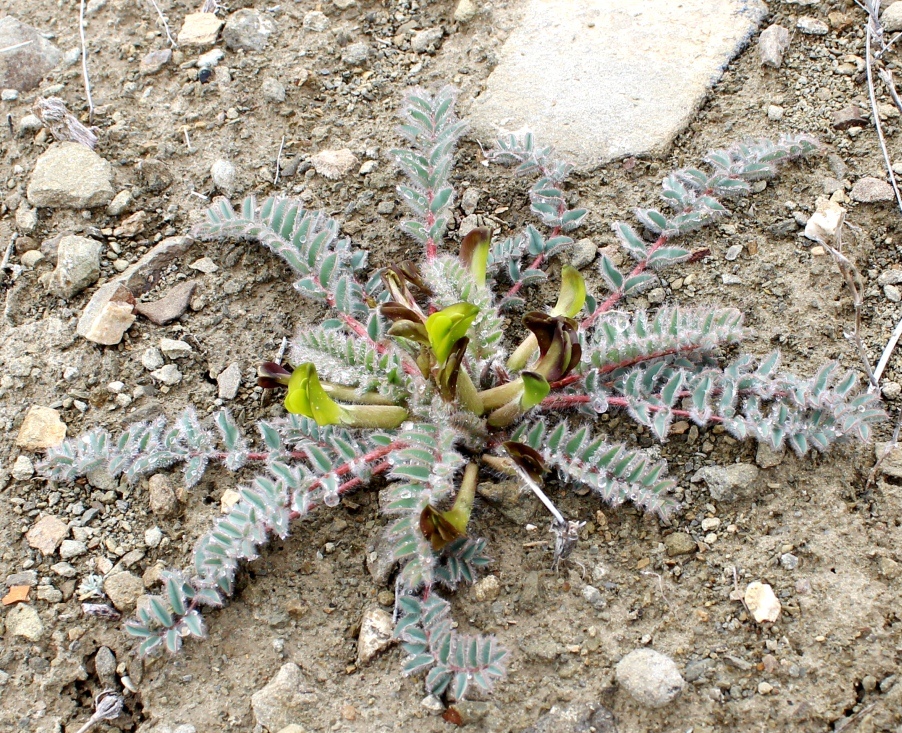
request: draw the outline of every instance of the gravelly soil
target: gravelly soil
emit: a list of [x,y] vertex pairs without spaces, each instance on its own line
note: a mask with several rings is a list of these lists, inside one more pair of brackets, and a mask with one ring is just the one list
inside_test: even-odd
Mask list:
[[[157,518],[149,510],[146,480],[134,487],[48,484],[39,478],[18,482],[7,474],[20,451],[12,443],[28,405],[58,405],[71,436],[94,424],[115,428],[141,417],[176,413],[190,402],[204,415],[216,408],[216,376],[231,362],[240,363],[245,383],[230,408],[249,429],[258,417],[280,411],[251,386],[255,362],[274,356],[282,339],[320,314],[295,296],[286,268],[262,249],[228,242],[196,245],[172,265],[148,300],[188,277],[200,282],[190,308],[177,324],[159,328],[140,318],[119,347],[98,347],[75,336],[75,321],[92,291],[64,302],[49,296],[37,279],[52,267],[46,261],[6,282],[0,353],[0,456],[4,470],[0,498],[0,579],[30,567],[63,593],[61,602],[34,601],[46,629],[37,643],[7,634],[0,642],[0,727],[5,730],[74,731],[91,715],[91,697],[101,689],[93,659],[107,645],[138,688],[115,727],[146,732],[189,722],[199,731],[254,729],[250,698],[288,660],[301,666],[317,695],[300,722],[309,730],[444,730],[451,726],[422,707],[422,683],[399,675],[401,651],[394,649],[356,671],[356,625],[381,590],[364,562],[383,528],[374,492],[353,496],[356,507],[318,514],[248,567],[234,602],[209,616],[210,638],[176,658],[140,663],[118,623],[83,616],[74,589],[79,579],[127,556],[136,575],[184,564],[235,478],[215,471],[185,497],[178,517]],[[690,477],[701,465],[756,461],[756,449],[717,432],[692,430],[672,438],[662,449],[683,489],[684,510],[668,528],[628,507],[612,510],[558,489],[552,493],[569,514],[590,522],[567,570],[552,573],[542,532],[524,528],[527,519],[544,528],[540,507],[528,505],[517,524],[484,503],[476,506],[474,532],[487,537],[502,592],[490,603],[459,591],[453,605],[461,628],[495,632],[514,654],[509,677],[491,698],[468,708],[471,730],[522,731],[555,705],[597,701],[612,711],[621,731],[902,730],[902,593],[900,587],[902,491],[894,478],[866,486],[874,450],[847,446],[821,458],[786,456],[734,502],[717,504]],[[113,163],[115,188],[132,190],[136,201],[124,215],[41,210],[35,240],[92,227],[107,230],[138,209],[149,214],[143,234],[117,242],[131,262],[158,239],[187,231],[213,192],[208,170],[216,158],[229,158],[239,171],[235,193],[288,191],[336,216],[377,266],[417,253],[397,230],[396,175],[385,152],[397,144],[394,113],[408,84],[459,86],[462,112],[489,74],[506,20],[500,3],[466,27],[452,22],[452,3],[362,2],[343,11],[325,4],[331,27],[317,34],[301,28],[310,0],[279,6],[277,36],[262,53],[227,53],[215,80],[202,86],[180,63],[196,57],[188,51],[155,76],[138,76],[137,65],[148,51],[166,46],[149,4],[112,0],[89,19],[90,64],[102,155]],[[735,210],[733,218],[692,240],[712,255],[670,276],[664,302],[732,304],[742,309],[755,333],[748,347],[759,355],[778,345],[790,367],[808,373],[829,357],[855,368],[859,359],[842,335],[852,322],[851,303],[835,268],[785,221],[808,216],[836,178],[846,190],[861,175],[885,176],[874,130],[851,134],[832,130],[832,112],[868,94],[847,54],[863,57],[862,13],[850,3],[828,2],[805,8],[773,2],[771,19],[793,29],[798,14],[846,13],[852,22],[821,37],[795,34],[783,69],[761,69],[753,46],[734,63],[666,161],[626,160],[575,177],[570,192],[593,213],[580,233],[604,247],[615,241],[608,225],[637,205],[651,205],[666,170],[699,161],[707,150],[749,136],[804,130],[819,136],[825,154],[784,174]],[[847,246],[865,277],[864,338],[874,362],[901,314],[875,280],[900,261],[899,212],[889,204],[849,205]],[[646,644],[673,657],[690,683],[679,699],[659,711],[641,708],[614,683],[613,666],[623,654]],[[530,221],[525,182],[483,165],[477,141],[466,140],[459,154],[456,184],[482,190],[479,210],[504,234]],[[87,554],[72,561],[77,578],[61,578],[25,543],[24,532],[45,512],[69,519],[96,508]],[[47,144],[29,136],[0,139],[2,177],[9,182],[0,224],[3,246],[15,230],[15,210],[36,159]],[[283,166],[327,148],[349,147],[360,160],[377,160],[376,171],[331,182],[302,171],[272,187],[275,160],[284,136]],[[0,0],[0,9],[53,32],[63,51],[77,47],[77,7],[36,0],[27,5]],[[164,336],[193,344],[194,354],[178,364],[185,379],[166,394],[154,387],[139,355]],[[753,579],[771,583],[784,605],[780,621],[766,628],[755,624],[730,594]],[[45,80],[79,115],[87,109],[77,64]],[[439,25],[447,32],[437,51],[410,51],[410,32]],[[374,54],[364,70],[342,66],[342,48],[358,40],[370,43]],[[662,538],[677,529],[698,539],[698,552],[669,558]],[[116,408],[107,383],[149,388],[126,409]],[[260,83],[271,75],[287,86],[286,103],[264,101]],[[885,119],[890,154],[901,162],[897,114]],[[648,441],[629,421],[606,421],[620,439]],[[30,110],[32,92],[2,106],[15,122]],[[592,608],[581,592],[588,582],[602,589],[604,608]],[[144,530],[157,525],[165,537],[158,548],[145,547]],[[189,267],[204,255],[220,267],[206,276]],[[175,30],[189,8],[162,4]],[[747,247],[736,262],[723,259],[730,244]],[[721,519],[714,538],[700,524],[706,516]],[[902,382],[895,357],[885,378]],[[799,559],[792,571],[779,562],[787,552]],[[768,119],[770,104],[784,108],[782,120]],[[723,286],[723,273],[738,275],[742,284]],[[395,202],[393,213],[376,213],[381,202]]]

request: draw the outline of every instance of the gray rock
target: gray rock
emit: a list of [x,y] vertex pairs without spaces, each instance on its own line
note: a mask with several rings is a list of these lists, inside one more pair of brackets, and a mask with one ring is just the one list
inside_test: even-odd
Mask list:
[[237,396],[241,381],[241,370],[239,364],[233,362],[217,376],[218,392],[218,398],[225,400],[232,400]]
[[144,591],[144,585],[141,578],[127,571],[123,571],[110,574],[104,578],[103,589],[117,610],[124,613],[134,610],[140,597]]
[[780,563],[783,568],[789,571],[793,571],[797,569],[799,564],[799,560],[798,557],[791,553],[785,553],[780,556]]
[[158,527],[151,527],[144,531],[144,541],[148,548],[155,548],[159,546],[162,540],[163,536],[162,530]]
[[303,29],[316,32],[323,32],[329,28],[330,22],[327,16],[320,11],[308,11],[303,18]]
[[309,683],[301,669],[294,662],[283,665],[273,679],[264,687],[252,695],[251,703],[256,723],[269,731],[278,731],[293,723],[304,722],[311,714],[309,709],[316,699],[315,685]]
[[684,677],[687,682],[694,682],[704,676],[707,672],[714,668],[715,664],[714,660],[708,658],[692,661],[686,664],[684,672]]
[[14,479],[18,481],[25,481],[31,478],[34,474],[35,470],[33,462],[26,455],[19,455],[16,460],[11,471],[11,474]]
[[76,142],[62,142],[51,147],[38,158],[27,188],[27,197],[30,204],[36,207],[84,209],[105,206],[110,203],[115,193],[111,181],[112,170],[109,162],[87,147]]
[[50,585],[45,584],[37,587],[36,595],[38,599],[49,603],[54,604],[62,602],[63,598],[62,592]]
[[433,27],[415,33],[411,39],[411,49],[415,52],[420,53],[424,53],[428,51],[433,47],[437,48],[444,34],[442,27]]
[[151,377],[167,386],[173,386],[179,384],[182,380],[183,375],[174,364],[169,364],[151,373]]
[[67,560],[84,555],[87,551],[87,547],[85,543],[77,540],[63,540],[60,546],[59,551],[60,556],[63,560]]
[[192,347],[186,342],[179,340],[167,338],[162,338],[159,345],[160,349],[164,356],[170,359],[180,359],[185,358],[191,355],[193,351]]
[[598,248],[590,238],[583,238],[574,243],[571,250],[571,258],[570,265],[579,270],[593,263],[598,253]]
[[135,300],[131,292],[118,282],[114,281],[99,288],[94,294],[85,309],[77,324],[77,333],[88,340],[103,345],[114,345],[120,342],[124,334],[136,319],[134,314]]
[[233,164],[226,160],[220,159],[211,164],[210,173],[214,186],[227,195],[231,195],[234,189],[237,172]]
[[158,348],[154,347],[149,347],[142,352],[141,359],[142,366],[149,371],[154,371],[162,367],[165,363],[162,354]]
[[894,2],[887,6],[880,17],[886,32],[895,32],[902,31],[902,2]]
[[676,664],[668,657],[651,649],[637,649],[623,657],[616,666],[615,671],[617,681],[637,702],[648,707],[657,708],[665,706],[679,695],[685,684]]
[[378,654],[389,646],[394,640],[393,635],[394,625],[391,614],[379,607],[370,607],[364,613],[361,620],[357,649],[357,658],[359,666],[366,665]]
[[759,470],[755,465],[743,463],[736,463],[725,467],[717,466],[707,466],[700,469],[690,478],[693,483],[704,481],[708,488],[711,497],[717,501],[733,501],[741,497],[749,495],[753,489],[752,485],[758,477]]
[[91,238],[70,235],[62,238],[59,243],[56,268],[52,274],[48,284],[50,291],[62,298],[69,299],[97,281],[100,275],[100,265],[101,243]]
[[103,687],[111,688],[115,688],[117,684],[116,675],[116,666],[117,666],[115,654],[107,646],[101,646],[98,650],[94,659],[95,671]]
[[603,610],[608,605],[602,593],[595,586],[587,585],[582,588],[582,596],[591,606],[597,610]]
[[770,26],[761,33],[758,43],[758,49],[761,65],[778,68],[782,65],[784,55],[790,44],[790,34],[788,30],[777,24]]
[[270,37],[276,30],[274,22],[257,10],[243,8],[231,14],[226,22],[222,37],[228,49],[235,51],[242,49],[248,51],[263,51]]
[[864,177],[857,180],[853,186],[850,194],[852,199],[861,203],[873,203],[894,200],[895,195],[891,185],[884,180],[873,177]]
[[172,57],[172,50],[168,48],[151,51],[143,57],[139,67],[139,73],[143,75],[152,75],[157,73],[163,69],[170,61]]
[[44,627],[37,610],[34,606],[24,603],[19,603],[8,612],[5,619],[7,634],[14,636],[19,636],[34,642],[39,641],[44,632]]
[[743,250],[743,244],[736,244],[729,247],[725,255],[725,259],[728,261],[735,261],[739,257]]
[[464,192],[461,201],[461,209],[464,211],[465,215],[471,215],[475,213],[479,203],[481,193],[479,189],[472,187],[468,187]]
[[6,582],[7,587],[17,586],[25,586],[34,587],[37,583],[37,573],[33,569],[7,575]]
[[573,703],[562,707],[555,705],[532,726],[523,731],[523,733],[618,733],[615,718],[610,711],[596,703]]
[[29,206],[27,201],[22,200],[16,210],[15,216],[16,226],[22,231],[26,233],[30,233],[37,227],[38,221],[38,216],[37,211]]
[[276,103],[280,103],[286,101],[286,88],[279,80],[272,77],[265,77],[261,85],[261,92],[265,100]]
[[170,477],[165,474],[156,474],[151,476],[148,482],[149,505],[152,512],[158,516],[169,516],[175,514],[178,508],[178,501]]
[[[540,139],[553,143],[563,157],[584,168],[629,155],[662,154],[694,115],[730,60],[741,50],[767,10],[759,0],[723,0],[715,4],[705,0],[643,0],[639,14],[635,0],[588,0],[576,6],[569,0],[527,0],[520,24],[508,37],[499,52],[499,62],[489,78],[484,92],[474,101],[468,117],[478,136],[493,140],[497,133],[493,126],[504,121],[508,129],[530,128]],[[657,53],[661,37],[668,38],[667,53]]]
[[159,281],[161,272],[177,258],[185,254],[194,242],[192,238],[185,236],[173,236],[162,240],[120,275],[114,281],[122,284],[135,295],[140,295],[152,289]]
[[[0,48],[5,49],[22,44],[28,44],[0,54],[0,88],[13,89],[23,92],[36,88],[44,77],[62,60],[62,53],[54,44],[49,41],[35,28],[24,24],[9,14],[0,19]],[[18,5],[21,11],[28,11],[28,5]]]
[[108,215],[113,216],[118,216],[127,211],[131,204],[132,204],[133,198],[130,190],[126,189],[116,194],[106,209]]
[[472,20],[478,13],[479,9],[474,0],[459,0],[453,15],[454,20],[460,23],[465,24]]
[[317,173],[329,179],[336,180],[345,176],[358,166],[359,162],[355,155],[348,149],[339,149],[335,150],[324,150],[311,157],[310,161]]
[[22,265],[29,268],[34,268],[39,263],[45,259],[42,253],[37,250],[32,250],[24,253],[20,258]]
[[829,26],[824,21],[808,16],[804,16],[798,19],[796,26],[799,31],[804,34],[820,36],[829,33]]
[[344,64],[352,66],[359,66],[364,64],[368,61],[370,54],[370,48],[368,44],[364,42],[356,42],[348,45],[342,53],[341,59]]

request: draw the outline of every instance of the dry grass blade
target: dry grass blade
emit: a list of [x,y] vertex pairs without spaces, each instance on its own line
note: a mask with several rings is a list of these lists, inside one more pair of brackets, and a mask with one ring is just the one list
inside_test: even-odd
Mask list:
[[82,67],[86,96],[89,108],[89,122],[93,122],[94,107],[91,92],[90,80],[88,75],[86,43],[84,30],[85,22],[85,0],[81,0],[79,7],[79,34],[81,47]]

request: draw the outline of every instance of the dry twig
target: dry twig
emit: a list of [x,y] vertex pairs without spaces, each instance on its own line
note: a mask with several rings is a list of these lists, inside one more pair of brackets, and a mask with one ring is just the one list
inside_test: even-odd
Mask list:
[[165,16],[155,0],[149,0],[158,14],[158,18],[164,29],[168,42],[172,48],[176,48],[177,46],[176,42],[171,34],[168,22]]
[[32,108],[33,112],[50,131],[54,138],[59,141],[73,141],[94,149],[98,139],[94,131],[85,126],[73,115],[68,111],[63,100],[55,97],[43,98],[38,97]]
[[91,89],[87,65],[87,56],[85,35],[84,28],[85,0],[81,0],[79,7],[79,33],[81,46],[82,66],[84,82],[87,100],[89,108],[89,122],[93,124],[93,119],[94,107],[91,93]]

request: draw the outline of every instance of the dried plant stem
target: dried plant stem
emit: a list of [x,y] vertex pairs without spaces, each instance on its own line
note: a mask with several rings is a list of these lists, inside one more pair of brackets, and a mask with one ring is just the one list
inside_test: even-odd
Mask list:
[[157,0],[149,0],[153,6],[157,13],[159,20],[163,27],[167,38],[167,41],[173,49],[177,47],[176,42],[172,36],[170,30],[167,19],[166,18],[156,1]]
[[123,707],[123,700],[121,696],[113,690],[104,690],[95,697],[95,712],[91,717],[76,733],[87,733],[96,725],[105,720],[110,720],[114,719],[120,715]]
[[8,52],[23,47],[30,45],[33,41],[29,40],[0,49],[0,53]]
[[285,137],[283,134],[277,156],[277,159],[275,169],[275,175],[273,185],[277,185],[278,183],[281,171],[281,159],[285,141]]
[[893,331],[886,345],[879,361],[874,370],[873,377],[874,381],[878,384],[892,354],[902,334],[902,319],[900,319]]
[[82,66],[84,82],[87,100],[89,108],[89,124],[93,124],[94,106],[91,93],[91,88],[87,64],[87,54],[84,27],[85,23],[84,19],[85,11],[85,0],[80,0],[79,9],[79,33],[81,46]]
[[868,4],[869,19],[866,25],[866,67],[868,90],[874,124],[890,181],[892,185],[900,211],[902,211],[902,197],[893,171],[890,157],[886,145],[876,101],[876,96],[873,78],[873,55],[872,46],[875,28],[882,36],[882,29],[878,16],[880,1]]

